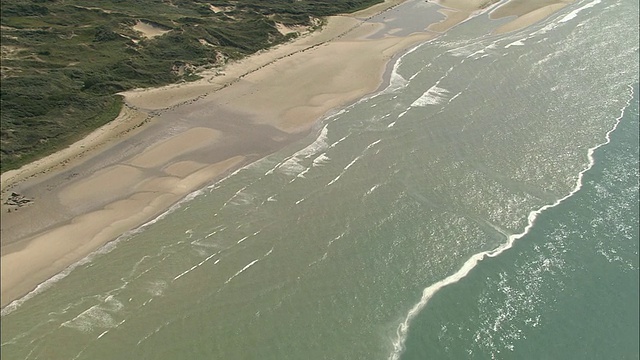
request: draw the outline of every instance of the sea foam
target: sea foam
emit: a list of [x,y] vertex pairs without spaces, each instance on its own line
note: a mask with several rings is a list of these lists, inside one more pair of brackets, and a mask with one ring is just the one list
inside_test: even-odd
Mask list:
[[579,12],[592,7],[600,3],[602,1],[600,0],[595,0],[573,11],[565,16],[561,19],[558,21],[561,23],[567,22],[567,21],[571,20],[577,16]]
[[435,105],[441,103],[445,98],[445,97],[449,92],[448,90],[438,87],[435,85],[429,89],[419,98],[414,101],[411,105],[411,107],[424,107],[428,105]]
[[629,85],[630,93],[627,102],[620,111],[620,113],[613,127],[605,134],[605,141],[593,147],[588,150],[588,163],[585,169],[579,172],[576,184],[570,193],[551,204],[547,204],[536,210],[530,212],[528,216],[528,224],[521,233],[509,235],[507,241],[493,250],[485,251],[475,254],[468,259],[457,272],[429,286],[423,290],[421,298],[408,312],[404,320],[399,325],[396,332],[396,337],[392,342],[393,346],[393,350],[389,357],[390,360],[398,360],[405,348],[405,344],[411,322],[425,307],[429,301],[438,291],[447,286],[455,283],[465,277],[482,260],[486,257],[495,257],[512,247],[515,241],[523,237],[529,233],[539,215],[546,210],[555,207],[571,197],[582,188],[582,180],[586,172],[593,167],[595,160],[593,154],[599,148],[611,142],[611,134],[618,126],[623,116],[626,109],[630,105],[634,95],[633,87]]

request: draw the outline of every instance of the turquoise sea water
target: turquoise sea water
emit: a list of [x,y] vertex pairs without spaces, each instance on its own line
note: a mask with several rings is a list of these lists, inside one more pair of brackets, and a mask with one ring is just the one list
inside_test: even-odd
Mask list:
[[584,175],[582,188],[557,206],[544,212],[536,219],[535,226],[510,249],[499,256],[485,259],[465,278],[437,293],[426,308],[412,322],[403,359],[487,358],[584,359],[636,359],[639,355],[639,340],[638,213],[638,169],[638,90],[636,85],[633,105],[626,109],[618,127],[611,135],[611,142],[594,152],[595,165]]
[[191,196],[162,217],[112,243],[27,297],[2,310],[2,359],[251,359],[638,358],[638,4],[628,1],[579,1],[543,22],[510,35],[487,35],[496,24],[482,15],[403,55],[393,68],[390,82],[383,90],[326,118],[308,138],[245,168]]

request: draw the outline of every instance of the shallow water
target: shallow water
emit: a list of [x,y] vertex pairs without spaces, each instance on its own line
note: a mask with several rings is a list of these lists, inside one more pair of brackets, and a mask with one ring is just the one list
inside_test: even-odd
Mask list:
[[[3,310],[2,358],[92,359],[138,358],[326,359],[516,357],[537,349],[539,357],[561,358],[584,349],[583,357],[637,357],[637,320],[638,238],[638,162],[637,134],[638,33],[637,4],[624,0],[603,3],[581,0],[542,23],[516,33],[499,36],[485,35],[495,24],[482,15],[405,54],[394,66],[389,87],[325,119],[313,135],[241,170],[190,197],[166,215],[111,244],[36,295]],[[578,344],[603,332],[614,345],[596,351]],[[444,280],[451,283],[426,302],[422,294]],[[477,264],[469,259],[483,251],[492,254]],[[591,153],[617,125],[610,142]],[[572,194],[565,201],[538,214],[538,210]]]

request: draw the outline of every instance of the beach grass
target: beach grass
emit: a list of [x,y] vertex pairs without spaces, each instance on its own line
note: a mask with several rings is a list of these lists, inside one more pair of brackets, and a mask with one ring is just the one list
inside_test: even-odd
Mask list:
[[[0,20],[2,45],[0,113],[0,172],[11,170],[61,149],[117,116],[122,103],[119,92],[136,88],[142,88],[198,79],[197,70],[220,67],[230,60],[235,60],[287,41],[299,35],[295,32],[284,34],[277,30],[277,23],[287,26],[299,25],[311,31],[321,24],[320,17],[359,10],[381,1],[375,0],[328,1],[255,0],[200,2],[180,0],[166,1],[149,0],[135,1],[93,1],[90,6],[80,0],[3,0]],[[141,23],[159,31],[159,36],[151,36],[136,30],[136,25]]]

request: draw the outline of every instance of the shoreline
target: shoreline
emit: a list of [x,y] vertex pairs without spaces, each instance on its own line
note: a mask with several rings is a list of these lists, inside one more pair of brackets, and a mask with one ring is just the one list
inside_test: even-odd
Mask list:
[[[367,40],[360,39],[374,31],[373,26],[363,26],[367,19],[401,4],[402,0],[392,0],[350,15],[331,17],[321,31],[308,34],[297,40],[254,55],[227,66],[223,76],[207,74],[199,81],[125,93],[125,106],[116,120],[96,130],[82,140],[61,151],[16,170],[2,174],[2,286],[1,307],[6,306],[126,232],[153,220],[190,194],[237,169],[276,151],[306,135],[323,114],[374,91],[381,81],[386,59],[378,60],[380,69],[364,84],[354,81],[355,89],[346,87],[335,95],[321,88],[294,102],[284,100],[279,112],[262,113],[264,104],[271,103],[273,86],[257,84],[274,78],[274,69],[303,56],[310,60],[309,51],[321,52],[320,60],[332,54],[326,47],[344,40],[341,48],[360,42],[351,52],[368,48]],[[425,34],[420,34],[402,42],[393,37],[381,41],[382,45],[370,49],[369,53],[397,52],[411,43],[423,41]],[[34,202],[9,212],[5,200],[13,191]],[[267,89],[257,103],[248,89]],[[211,120],[212,113],[223,114],[219,119]],[[314,70],[309,65],[300,71]],[[302,121],[293,118],[303,113]],[[212,158],[209,154],[212,150],[218,154]],[[246,145],[254,139],[254,146]]]
[[[236,170],[276,151],[308,134],[328,112],[342,107],[376,91],[388,80],[389,66],[403,51],[440,35],[428,30],[431,24],[425,24],[422,31],[399,37],[392,36],[393,29],[383,22],[368,21],[408,1],[392,0],[349,15],[329,17],[327,25],[320,31],[308,34],[297,40],[251,56],[228,66],[222,76],[205,72],[199,81],[125,92],[125,105],[118,118],[66,149],[14,171],[2,174],[2,277],[1,308],[31,292],[41,284],[64,271],[128,231],[139,227],[160,216],[191,194]],[[33,202],[9,213],[5,203],[7,196],[13,191]],[[478,13],[478,9],[456,22],[442,20],[449,28]],[[385,30],[384,36],[372,40],[371,36]],[[291,89],[292,82],[305,90]]]

